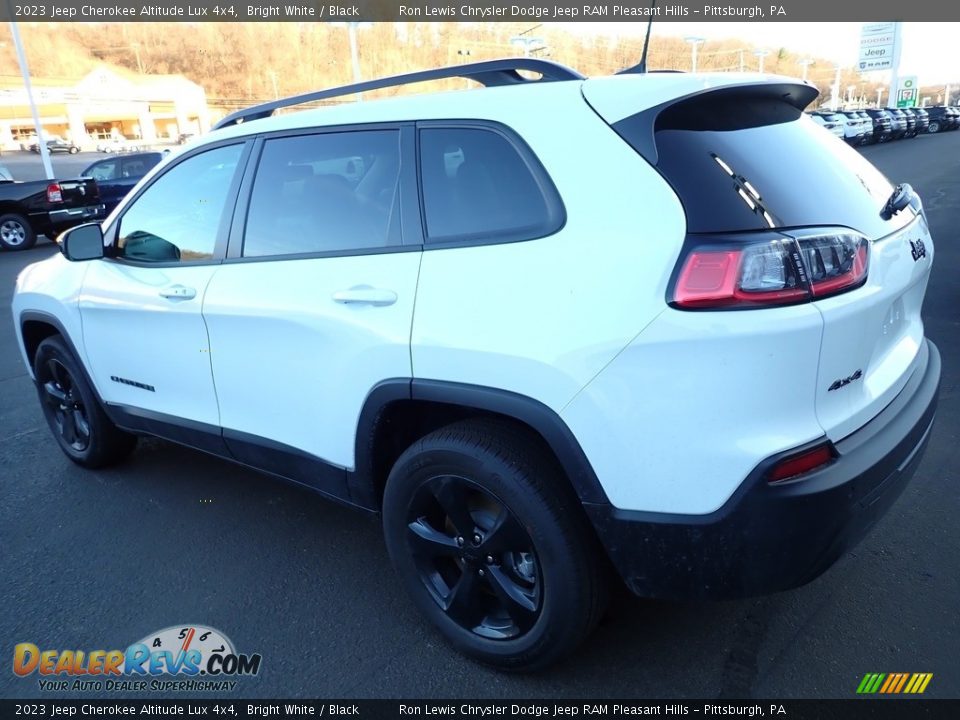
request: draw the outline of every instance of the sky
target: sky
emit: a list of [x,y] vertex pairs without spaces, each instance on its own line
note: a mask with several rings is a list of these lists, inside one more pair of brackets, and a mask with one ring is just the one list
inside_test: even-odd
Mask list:
[[[854,66],[857,61],[861,23],[729,22],[654,22],[652,31],[652,36],[698,36],[706,38],[707,42],[727,38],[739,38],[755,45],[772,49],[784,47],[790,50],[828,58],[845,66]],[[960,55],[955,49],[960,43],[960,23],[935,23],[903,22],[900,75],[917,75],[921,84],[938,84],[960,79]],[[600,32],[604,34],[644,34],[646,23],[579,23],[581,32]],[[756,64],[756,58],[749,58]]]

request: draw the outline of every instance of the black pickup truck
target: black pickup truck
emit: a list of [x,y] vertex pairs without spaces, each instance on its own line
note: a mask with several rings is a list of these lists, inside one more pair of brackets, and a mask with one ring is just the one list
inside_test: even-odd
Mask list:
[[96,181],[90,177],[70,180],[56,180],[20,181],[0,180],[0,248],[7,250],[22,250],[34,246],[38,235],[43,234],[53,239],[56,235],[72,226],[93,220],[103,215],[104,211]]

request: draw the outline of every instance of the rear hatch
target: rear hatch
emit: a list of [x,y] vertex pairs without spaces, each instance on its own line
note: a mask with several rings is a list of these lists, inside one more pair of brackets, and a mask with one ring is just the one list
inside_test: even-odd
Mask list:
[[[921,308],[934,250],[918,203],[888,215],[882,212],[895,187],[856,151],[823,132],[802,110],[817,94],[811,87],[790,81],[709,87],[644,110],[643,78],[617,87],[614,82],[586,81],[583,94],[592,107],[671,184],[683,204],[687,220],[688,245],[732,247],[736,243],[794,248],[783,267],[794,261],[799,271],[789,292],[757,293],[745,309],[742,302],[735,311],[764,312],[766,305],[811,302],[824,318],[816,387],[810,389],[819,422],[832,440],[842,439],[878,414],[905,385],[918,361],[923,339]],[[786,282],[783,269],[763,265],[754,282]],[[635,93],[637,112],[626,114],[627,102],[615,91]],[[836,249],[854,248],[846,257]]]

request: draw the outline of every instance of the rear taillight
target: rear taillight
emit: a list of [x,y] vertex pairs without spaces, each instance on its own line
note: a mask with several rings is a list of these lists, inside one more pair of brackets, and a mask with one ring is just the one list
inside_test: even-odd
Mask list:
[[62,191],[60,185],[57,183],[52,183],[47,186],[46,193],[48,202],[53,203],[58,203],[63,201]]
[[818,231],[799,233],[792,237],[779,234],[762,239],[746,238],[691,238],[674,282],[671,300],[673,306],[684,309],[709,309],[777,306],[809,301],[849,290],[861,285],[866,280],[869,255],[869,242],[861,235],[845,229],[834,232]]
[[836,455],[832,444],[828,441],[819,445],[785,457],[777,461],[766,473],[767,482],[773,484],[796,478],[828,464],[833,461]]

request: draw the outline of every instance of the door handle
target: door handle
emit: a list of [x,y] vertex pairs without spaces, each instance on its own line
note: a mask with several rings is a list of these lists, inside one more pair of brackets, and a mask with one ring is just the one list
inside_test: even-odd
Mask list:
[[196,295],[196,289],[177,284],[176,283],[175,285],[169,286],[159,291],[159,296],[170,299],[193,299]]
[[391,290],[371,287],[371,286],[362,285],[351,288],[337,291],[333,293],[332,298],[334,301],[342,304],[363,304],[377,306],[388,306],[394,304],[397,299],[397,294]]

